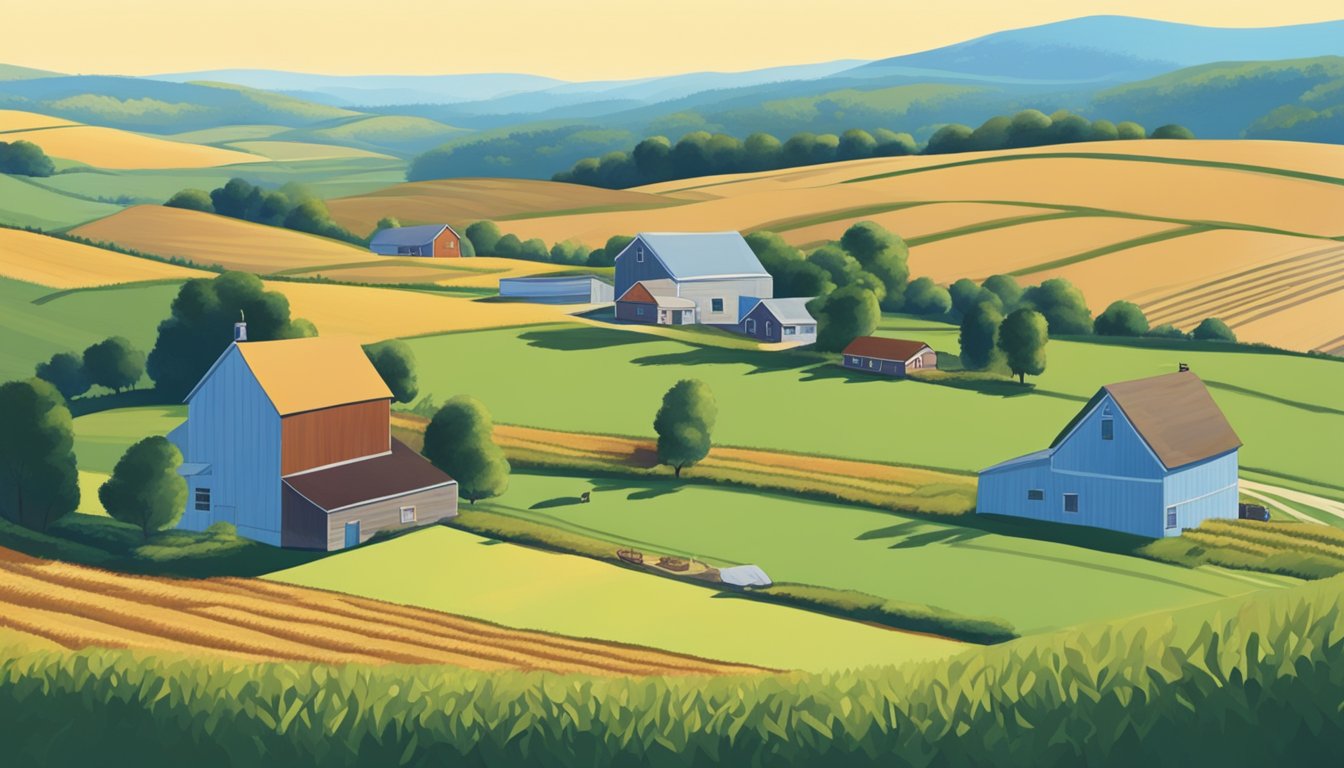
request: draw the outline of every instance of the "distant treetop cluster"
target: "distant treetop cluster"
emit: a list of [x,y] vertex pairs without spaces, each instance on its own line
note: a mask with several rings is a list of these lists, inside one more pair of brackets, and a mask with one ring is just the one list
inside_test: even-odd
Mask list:
[[628,152],[617,151],[579,161],[571,169],[555,174],[552,180],[608,188],[623,188],[664,181],[711,175],[768,170],[863,158],[992,150],[1091,141],[1195,138],[1183,125],[1163,125],[1150,134],[1136,122],[1092,121],[1064,110],[1048,115],[1036,110],[1026,110],[1011,116],[995,116],[976,129],[954,123],[939,128],[922,150],[910,134],[881,129],[871,132],[855,128],[840,134],[799,133],[782,142],[768,133],[753,133],[744,140],[726,134],[695,130],[674,143],[664,136],[647,137]]

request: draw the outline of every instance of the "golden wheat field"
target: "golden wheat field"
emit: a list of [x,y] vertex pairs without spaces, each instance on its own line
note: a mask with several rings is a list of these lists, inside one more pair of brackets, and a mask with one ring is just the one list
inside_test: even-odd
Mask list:
[[366,250],[341,242],[284,229],[196,211],[152,205],[142,205],[129,208],[107,217],[76,227],[71,233],[98,242],[109,242],[124,247],[164,257],[179,257],[203,265],[215,265],[263,274],[307,266],[318,266],[369,260],[371,254]]
[[266,161],[264,157],[247,152],[176,141],[110,128],[80,124],[39,115],[8,112],[0,113],[0,130],[9,131],[5,136],[6,141],[25,140],[38,145],[49,155],[101,168],[120,170],[140,169],[144,170],[202,168]]
[[302,142],[259,140],[232,141],[228,146],[236,150],[263,157],[272,160],[285,162],[328,159],[371,158],[391,160],[395,159],[388,155],[355,148],[336,145]]
[[211,275],[203,271],[128,255],[27,231],[0,229],[0,276],[59,289],[89,287],[161,279],[183,279]]
[[339,336],[366,343],[390,338],[448,332],[549,323],[568,319],[568,313],[593,308],[588,305],[563,306],[506,302],[488,302],[424,291],[315,283],[267,281],[266,288],[281,292],[288,298],[293,315],[311,320],[323,336]]
[[536,276],[568,271],[574,268],[565,265],[492,257],[478,257],[463,259],[447,259],[374,257],[366,261],[285,270],[285,274],[308,276],[320,276],[345,282],[388,284],[415,283],[432,283],[471,288],[495,288],[501,278]]
[[146,649],[221,656],[251,661],[289,660],[339,664],[443,664],[483,670],[514,669],[609,675],[693,675],[755,672],[755,668],[638,647],[514,629],[449,614],[341,594],[245,578],[182,580],[130,575],[34,558],[0,547],[0,627],[71,649],[90,647]]
[[[1258,283],[1296,254],[1337,246],[1344,233],[1344,147],[1308,143],[1249,141],[1145,141],[1084,144],[950,155],[871,159],[760,173],[675,181],[637,188],[640,192],[674,197],[678,205],[646,211],[599,211],[513,220],[508,229],[519,236],[553,240],[574,237],[596,246],[612,233],[772,229],[794,244],[810,246],[837,237],[854,221],[875,220],[915,243],[911,257],[912,273],[945,282],[1019,270],[1024,282],[1059,276],[1075,281],[1084,290],[1095,313],[1120,298],[1154,309],[1154,323],[1176,322],[1187,330],[1210,312],[1219,312],[1243,340],[1301,349],[1331,349],[1344,343],[1336,321],[1344,287],[1344,264],[1331,260],[1276,275],[1274,283]],[[1228,284],[1183,315],[1170,310],[1182,292],[1216,280],[1240,281],[1244,291]],[[1275,289],[1270,295],[1256,295],[1260,285]],[[1257,268],[1257,277],[1237,275]]]
[[[404,225],[446,223],[461,227],[480,219],[502,219],[510,216],[609,208],[627,210],[653,208],[676,204],[678,200],[637,191],[611,190],[530,179],[459,178],[399,184],[366,194],[328,200],[328,207],[334,220],[351,231],[368,232],[385,216],[394,216]],[[510,226],[501,222],[504,231],[511,231]]]

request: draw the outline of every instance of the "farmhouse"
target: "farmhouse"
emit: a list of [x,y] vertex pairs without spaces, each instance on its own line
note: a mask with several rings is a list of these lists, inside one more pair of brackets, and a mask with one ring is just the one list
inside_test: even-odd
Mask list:
[[985,468],[979,475],[977,512],[1104,528],[1154,538],[1178,535],[1182,529],[1196,527],[1205,519],[1238,517],[1238,459],[1239,439],[1202,382],[1192,371],[1181,372],[1103,386],[1046,449]]
[[[683,324],[740,325],[740,302],[743,297],[773,297],[773,280],[738,232],[708,233],[641,233],[615,257],[615,290],[618,318],[647,323]],[[642,290],[633,290],[642,283]]]
[[499,282],[499,296],[537,303],[560,304],[608,303],[614,300],[613,285],[593,275],[574,276],[552,276],[501,278]]
[[766,298],[742,297],[739,312],[741,320],[736,330],[740,333],[765,342],[795,342],[801,345],[814,343],[816,339],[817,321],[811,316],[806,307],[811,298]]
[[442,258],[461,257],[461,239],[453,228],[445,224],[382,229],[376,233],[370,241],[370,250],[380,255],[430,257]]
[[200,531],[219,521],[234,524],[240,535],[273,545],[328,550],[354,546],[381,530],[431,523],[457,514],[457,483],[390,435],[389,412],[391,393],[358,345],[324,337],[247,343],[245,325],[241,324],[236,338],[187,396],[188,419],[168,436],[185,458],[179,471],[189,483],[187,507],[179,526]]
[[904,377],[909,370],[937,368],[937,354],[926,343],[919,341],[866,336],[855,338],[842,352],[842,364],[845,368],[896,377]]

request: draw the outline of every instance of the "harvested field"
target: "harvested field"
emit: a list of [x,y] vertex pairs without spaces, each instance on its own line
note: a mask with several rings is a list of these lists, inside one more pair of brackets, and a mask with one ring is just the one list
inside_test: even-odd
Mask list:
[[0,132],[21,131],[48,127],[78,125],[75,122],[53,116],[16,110],[0,110]]
[[463,259],[443,259],[377,257],[363,261],[286,270],[282,274],[309,276],[319,275],[344,282],[393,284],[402,283],[430,283],[475,288],[496,288],[500,278],[535,276],[570,271],[576,268],[565,265],[495,257],[478,257]]
[[40,234],[18,230],[0,229],[0,276],[55,288],[76,288],[154,280],[211,276],[208,272],[132,256]]
[[429,610],[271,582],[234,578],[179,580],[134,576],[35,558],[0,548],[0,626],[73,649],[96,647],[147,649],[222,656],[252,661],[288,660],[340,664],[445,664],[483,670],[521,669],[568,673],[627,675],[721,674],[753,672],[753,667],[720,663],[656,650],[518,630]]
[[304,266],[320,266],[368,259],[370,255],[367,251],[348,244],[277,227],[272,227],[202,212],[142,204],[76,228],[71,233],[94,241],[115,243],[120,246],[164,257],[178,257],[203,265],[216,265],[264,274]]
[[[394,216],[406,225],[448,222],[461,228],[479,219],[503,219],[516,215],[545,215],[558,211],[571,211],[592,209],[637,210],[675,205],[681,200],[629,190],[612,190],[540,180],[489,178],[457,178],[399,184],[367,194],[327,200],[328,207],[335,221],[353,231],[361,232],[370,231],[383,216]],[[613,230],[607,236],[621,233]]]
[[1092,250],[1152,235],[1182,229],[1176,224],[1141,220],[1103,217],[1070,217],[1027,223],[939,240],[911,248],[910,273],[930,277],[941,283],[949,283],[963,277],[979,280],[997,273],[1008,273],[1083,254]]
[[803,246],[825,241],[839,240],[845,229],[860,221],[873,221],[909,240],[993,222],[1004,222],[1023,217],[1047,215],[1061,212],[1055,209],[1007,204],[964,202],[935,203],[906,206],[897,210],[875,213],[856,212],[833,221],[796,226],[795,222],[806,221],[813,217],[801,217],[763,224],[758,228],[778,232],[791,244]]
[[5,134],[6,141],[25,140],[41,146],[47,154],[102,168],[146,170],[184,168],[204,168],[266,161],[263,157],[245,152],[163,139],[110,128],[76,124],[58,126]]

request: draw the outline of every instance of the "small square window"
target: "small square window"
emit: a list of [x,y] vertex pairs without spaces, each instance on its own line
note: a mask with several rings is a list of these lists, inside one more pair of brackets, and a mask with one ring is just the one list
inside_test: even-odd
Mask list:
[[1079,496],[1075,493],[1067,493],[1063,495],[1063,508],[1065,513],[1077,513],[1079,510]]
[[797,335],[797,327],[793,326],[783,326],[783,335],[789,336],[790,335]]
[[1177,528],[1177,509],[1174,505],[1166,508],[1165,523],[1165,527],[1169,530]]
[[1101,439],[1107,441],[1112,441],[1114,438],[1114,420],[1109,418],[1101,419]]
[[711,312],[724,312],[724,299],[720,298],[713,298],[711,301]]
[[642,305],[638,305],[636,308],[636,315],[641,316],[646,315],[646,308]]
[[210,511],[211,507],[211,490],[208,488],[196,488],[194,494],[194,508],[198,511]]
[[403,524],[412,523],[416,521],[416,510],[415,506],[402,506],[400,509],[400,522]]
[[1041,489],[1029,489],[1027,492],[1027,499],[1033,501],[1043,501],[1045,497],[1044,491]]

